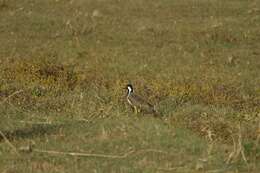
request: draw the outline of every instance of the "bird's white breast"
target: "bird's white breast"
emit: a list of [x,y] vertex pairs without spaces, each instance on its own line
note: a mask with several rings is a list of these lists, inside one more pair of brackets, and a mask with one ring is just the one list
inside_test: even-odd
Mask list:
[[132,105],[132,103],[129,98],[129,96],[127,96],[127,100],[130,105]]

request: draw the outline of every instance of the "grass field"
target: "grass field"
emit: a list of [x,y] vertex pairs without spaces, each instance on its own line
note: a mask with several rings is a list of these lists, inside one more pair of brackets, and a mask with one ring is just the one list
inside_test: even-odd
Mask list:
[[[134,0],[128,1],[114,0],[0,0],[0,147],[0,172],[6,173],[49,172],[172,172],[207,172],[211,173],[228,172],[243,172],[258,173],[260,169],[260,17],[260,1],[230,0],[182,0]],[[161,119],[139,114],[135,115],[125,101],[126,91],[122,88],[129,83],[133,83],[136,92],[149,100],[162,115]]]

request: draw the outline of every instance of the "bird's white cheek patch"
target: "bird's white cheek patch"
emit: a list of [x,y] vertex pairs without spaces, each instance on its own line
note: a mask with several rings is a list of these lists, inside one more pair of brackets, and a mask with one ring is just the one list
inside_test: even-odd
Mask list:
[[132,92],[132,88],[128,86],[128,90],[130,94]]

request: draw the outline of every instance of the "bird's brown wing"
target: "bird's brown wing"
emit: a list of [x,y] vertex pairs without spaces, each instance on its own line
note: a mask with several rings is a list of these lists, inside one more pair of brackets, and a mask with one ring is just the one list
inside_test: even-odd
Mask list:
[[132,104],[137,106],[138,107],[145,113],[154,113],[155,109],[154,111],[154,106],[145,100],[141,97],[137,95],[134,94],[133,93],[129,99],[131,100]]

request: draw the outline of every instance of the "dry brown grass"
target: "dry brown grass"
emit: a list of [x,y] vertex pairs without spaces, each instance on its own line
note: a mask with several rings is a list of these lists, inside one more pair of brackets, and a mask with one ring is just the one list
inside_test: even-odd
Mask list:
[[[31,172],[60,172],[68,170],[72,172],[84,172],[88,170],[95,172],[131,172],[134,167],[134,172],[149,172],[172,171],[182,172],[201,171],[209,172],[242,171],[258,172],[259,166],[259,113],[260,109],[259,50],[259,1],[253,1],[175,1],[144,1],[140,0],[126,1],[94,1],[90,0],[64,1],[19,1],[11,0],[0,2],[0,44],[0,98],[1,130],[6,139],[1,138],[0,160],[5,157],[0,165],[4,172],[28,172],[29,166]],[[19,147],[27,144],[31,139],[41,151],[63,151],[67,153],[114,153],[115,150],[125,154],[131,145],[136,151],[142,151],[146,148],[153,148],[173,154],[159,155],[151,152],[132,155],[122,160],[115,161],[90,158],[72,158],[68,156],[54,158],[47,154],[24,153],[22,158],[15,158],[9,146]],[[140,116],[135,118],[125,101],[125,92],[122,88],[129,82],[133,84],[136,92],[149,100],[163,115],[163,121]],[[96,167],[101,164],[105,169]]]

